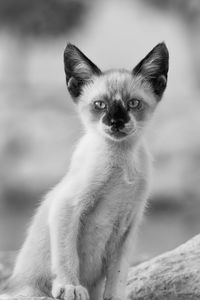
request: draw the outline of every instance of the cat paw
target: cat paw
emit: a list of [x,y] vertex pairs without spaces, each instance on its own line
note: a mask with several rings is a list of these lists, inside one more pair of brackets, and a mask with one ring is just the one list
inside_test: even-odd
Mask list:
[[70,284],[64,285],[57,282],[55,283],[54,281],[52,289],[52,295],[55,299],[68,300],[89,300],[89,295],[87,289],[80,285],[75,286]]

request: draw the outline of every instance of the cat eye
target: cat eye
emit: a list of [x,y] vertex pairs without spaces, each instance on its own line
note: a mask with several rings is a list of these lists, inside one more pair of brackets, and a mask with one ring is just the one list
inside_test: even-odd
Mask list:
[[95,101],[94,104],[95,109],[100,110],[105,110],[106,108],[106,103],[104,101],[98,100],[100,101]]
[[141,100],[136,99],[132,99],[128,101],[128,108],[136,110],[138,110],[142,109],[143,105]]

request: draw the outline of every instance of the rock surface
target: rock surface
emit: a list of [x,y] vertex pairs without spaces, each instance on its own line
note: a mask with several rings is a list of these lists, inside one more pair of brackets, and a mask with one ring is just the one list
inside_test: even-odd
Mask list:
[[[187,242],[175,249],[140,264],[130,269],[127,287],[128,300],[195,300],[200,299],[200,235],[198,235]],[[0,253],[0,286],[1,288],[11,272],[16,253],[11,252],[9,253]],[[41,297],[39,298],[29,298],[27,299],[23,298],[23,300],[49,300],[50,298]],[[14,298],[11,300],[22,300],[22,298]]]
[[128,286],[127,288],[128,292],[128,298],[132,300],[173,300],[177,299],[186,300],[192,299],[193,300],[200,299],[200,235],[197,236],[173,250],[165,253],[139,265],[131,269],[129,273]]

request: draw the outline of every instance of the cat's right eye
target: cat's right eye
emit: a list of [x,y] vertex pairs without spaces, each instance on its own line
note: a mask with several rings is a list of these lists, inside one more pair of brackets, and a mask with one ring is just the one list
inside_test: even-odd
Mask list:
[[99,101],[95,101],[94,104],[95,109],[98,110],[105,110],[106,108],[106,103],[104,101],[100,100]]
[[128,108],[135,110],[141,110],[143,106],[143,105],[142,101],[141,101],[137,99],[132,99],[128,101]]

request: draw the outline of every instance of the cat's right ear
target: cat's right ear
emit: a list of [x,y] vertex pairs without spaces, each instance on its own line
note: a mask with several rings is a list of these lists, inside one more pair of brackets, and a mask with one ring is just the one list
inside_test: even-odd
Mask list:
[[154,92],[158,97],[158,99],[161,99],[163,93],[166,87],[167,83],[168,72],[169,56],[168,50],[164,42],[160,43],[151,50],[137,65],[133,70],[133,74],[137,76],[138,75],[140,74],[144,79],[150,83]]
[[66,47],[64,53],[64,63],[66,78],[67,87],[73,99],[76,100],[78,96],[80,96],[83,86],[93,79],[91,78],[95,75],[100,75],[101,73],[100,69],[91,61],[75,46],[69,43]]

